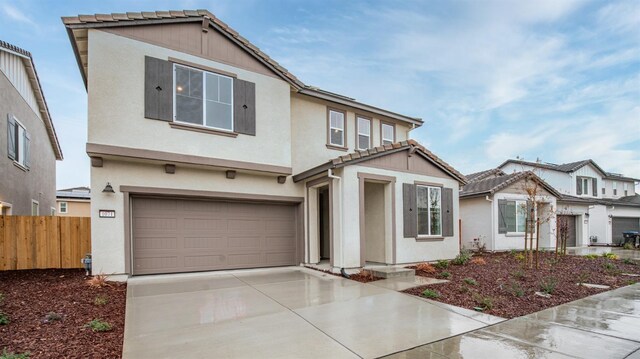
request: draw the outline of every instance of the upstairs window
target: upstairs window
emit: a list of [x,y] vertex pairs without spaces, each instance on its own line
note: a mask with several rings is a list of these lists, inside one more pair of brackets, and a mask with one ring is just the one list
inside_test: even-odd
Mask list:
[[395,126],[390,124],[385,123],[381,123],[381,141],[382,145],[384,145],[391,144],[395,142]]
[[30,168],[30,135],[26,130],[23,124],[18,121],[13,115],[8,115],[7,132],[7,147],[8,157],[24,168]]
[[584,195],[588,195],[589,193],[589,184],[590,182],[588,178],[582,178],[582,194]]
[[617,194],[617,182],[613,181],[615,182],[612,182],[613,194],[615,197]]
[[367,118],[357,116],[357,150],[365,150],[371,147],[371,120]]
[[175,64],[174,69],[174,121],[203,126],[226,131],[233,131],[233,79],[227,76],[199,70]]
[[416,189],[418,215],[417,213],[418,229],[418,235],[427,236],[442,236],[441,191],[441,187],[417,186]]
[[329,109],[329,133],[328,135],[329,145],[340,147],[345,147],[345,113],[335,110]]
[[628,196],[628,193],[627,184],[625,181],[623,184],[623,188],[624,196]]
[[66,202],[60,202],[59,205],[59,212],[62,213],[67,213],[68,209],[68,203]]
[[606,195],[606,189],[604,186],[602,189],[602,195]]

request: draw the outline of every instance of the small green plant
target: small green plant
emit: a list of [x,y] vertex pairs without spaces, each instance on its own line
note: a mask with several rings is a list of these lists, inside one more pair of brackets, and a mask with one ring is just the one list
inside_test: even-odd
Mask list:
[[555,291],[557,284],[557,279],[553,277],[549,277],[542,279],[540,282],[540,288],[543,293],[547,294],[551,294]]
[[441,296],[440,293],[435,290],[429,289],[427,289],[422,292],[422,295],[427,298],[433,299],[438,298]]
[[587,259],[595,259],[599,257],[595,254],[588,254],[584,256]]
[[451,273],[447,271],[444,271],[440,273],[440,277],[444,278],[446,279],[451,277]]
[[525,260],[525,258],[524,254],[520,253],[517,253],[514,257],[516,260],[521,262]]
[[520,298],[520,297],[524,296],[525,292],[521,285],[518,283],[514,281],[511,281],[509,285],[509,292],[516,297]]
[[103,321],[100,319],[95,319],[86,324],[86,328],[87,327],[91,328],[92,331],[97,332],[104,332],[112,330],[112,326],[107,322]]
[[515,249],[511,249],[509,252],[511,256],[514,256],[518,254],[518,251]]
[[468,250],[467,249],[463,249],[451,262],[452,264],[457,265],[465,265],[471,258],[472,257],[472,253]]
[[617,260],[619,258],[616,254],[609,252],[607,252],[602,254],[602,257],[613,260]]
[[590,273],[588,272],[581,272],[578,276],[578,284],[582,285],[583,284],[587,282],[590,278]]
[[624,264],[631,265],[637,265],[637,263],[633,260],[629,258],[625,258],[623,261]]
[[0,325],[8,325],[10,322],[10,320],[7,314],[1,311],[0,312]]
[[0,359],[28,359],[30,355],[27,351],[27,353],[18,353],[8,352],[5,347],[0,355]]
[[628,250],[632,250],[634,249],[634,245],[632,243],[628,242],[624,244],[622,248]]
[[484,310],[491,310],[493,307],[493,299],[490,297],[486,297],[481,295],[477,293],[474,293],[473,298],[477,305]]
[[466,293],[470,291],[470,288],[468,286],[462,285],[458,288],[458,289],[460,293]]
[[607,262],[603,263],[603,267],[606,273],[613,276],[616,276],[622,273],[622,271],[613,263],[609,261],[605,261]]
[[44,322],[47,323],[57,321],[63,320],[61,319],[63,318],[62,314],[57,313],[53,312],[49,312],[45,317]]
[[447,260],[438,260],[434,265],[436,268],[441,269],[447,269],[449,266],[449,261]]
[[472,278],[468,277],[470,278],[464,278],[463,280],[465,283],[470,285],[474,285],[474,286],[478,284],[476,280]]
[[103,295],[97,295],[94,300],[94,305],[101,306],[106,305],[109,301],[108,297]]
[[511,274],[515,279],[522,280],[525,276],[525,272],[523,270],[519,269],[515,271]]

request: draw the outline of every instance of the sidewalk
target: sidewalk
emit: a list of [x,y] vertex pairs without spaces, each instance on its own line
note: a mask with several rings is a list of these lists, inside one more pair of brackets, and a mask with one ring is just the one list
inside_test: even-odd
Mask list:
[[569,358],[640,358],[640,282],[634,285],[602,293],[528,315],[499,323],[491,326],[391,355],[385,358],[403,359],[416,358]]

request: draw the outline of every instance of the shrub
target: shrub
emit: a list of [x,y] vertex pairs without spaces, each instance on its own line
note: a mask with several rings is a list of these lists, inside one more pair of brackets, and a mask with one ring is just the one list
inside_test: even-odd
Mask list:
[[444,271],[440,273],[440,277],[444,278],[446,279],[451,277],[451,273],[447,271]]
[[471,252],[465,249],[463,249],[451,262],[452,264],[457,265],[464,265],[470,260],[472,256]]
[[463,280],[465,283],[470,285],[474,285],[474,286],[478,284],[476,280],[472,278],[468,277],[470,278],[464,278]]
[[439,269],[444,269],[448,268],[449,264],[449,261],[447,260],[439,260],[435,263],[435,267]]
[[590,278],[590,273],[588,272],[581,272],[578,276],[578,284],[582,285],[583,284],[587,282]]
[[429,289],[425,289],[422,293],[423,296],[427,298],[433,299],[438,298],[441,296],[440,293],[435,290]]
[[521,285],[518,283],[514,281],[511,281],[509,287],[509,292],[516,297],[519,297],[517,298],[524,296],[525,292]]
[[587,259],[595,259],[599,257],[595,254],[588,254],[584,256]]
[[100,319],[95,319],[86,324],[86,328],[87,327],[91,328],[92,331],[97,332],[103,332],[110,331],[112,330],[112,326],[107,322],[103,321]]
[[557,285],[557,279],[553,277],[548,277],[543,279],[542,279],[540,283],[540,288],[543,293],[547,294],[551,294],[554,292]]
[[478,238],[474,238],[473,241],[473,246],[477,252],[481,255],[487,251],[486,248],[486,244],[484,241],[484,236],[479,236]]
[[491,310],[493,307],[493,299],[490,297],[486,297],[481,295],[477,293],[474,293],[473,298],[473,299],[477,305],[485,310]]
[[99,295],[95,297],[94,301],[94,305],[100,306],[105,305],[107,304],[109,300],[107,296],[101,295]]
[[91,279],[87,280],[87,283],[92,287],[99,288],[104,287],[109,285],[107,281],[108,276],[104,274],[100,273],[92,277]]
[[520,280],[524,278],[525,276],[525,272],[523,270],[519,269],[510,274],[515,278]]
[[28,359],[30,354],[28,352],[26,353],[18,353],[8,352],[5,347],[0,355],[0,359]]
[[8,325],[10,322],[10,320],[7,314],[3,312],[0,311],[0,325]]
[[617,276],[617,275],[621,274],[621,270],[614,264],[608,261],[607,260],[604,264],[603,262],[603,267],[606,273],[613,276]]
[[607,252],[602,254],[602,257],[609,259],[616,260],[619,258],[616,254],[609,252]]
[[516,260],[521,262],[525,260],[525,255],[522,253],[517,253],[514,257]]
[[633,244],[629,242],[628,242],[623,245],[623,249],[630,250],[634,249],[635,248]]
[[487,264],[484,258],[475,258],[470,261],[471,264],[483,265],[485,265]]
[[512,249],[509,251],[510,255],[515,256],[519,253],[518,252],[516,249]]
[[431,274],[435,273],[436,271],[436,270],[432,264],[424,262],[426,263],[420,263],[416,266],[416,270],[425,272]]
[[44,322],[47,323],[51,322],[56,321],[62,320],[62,315],[58,313],[53,312],[49,312],[45,317]]
[[[633,260],[629,258],[627,258],[623,260],[624,265],[625,264],[632,265],[637,265],[636,261]],[[0,302],[1,304],[1,300]]]

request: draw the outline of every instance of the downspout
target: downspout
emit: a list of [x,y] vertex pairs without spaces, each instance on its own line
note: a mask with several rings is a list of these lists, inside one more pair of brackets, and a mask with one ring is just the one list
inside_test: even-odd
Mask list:
[[[338,198],[341,198],[341,177],[333,175],[331,167],[327,171],[327,177],[333,179],[340,181],[338,186],[334,187],[338,190]],[[340,232],[341,246],[341,254],[340,256],[341,264],[344,265],[344,249],[343,236]],[[342,233],[342,199],[338,203],[340,216],[339,216],[338,220],[340,223],[340,228]],[[345,271],[344,267],[341,267],[340,273],[344,278],[349,278],[348,274]],[[334,198],[330,198],[333,202]],[[334,230],[333,228],[330,230]],[[335,227],[335,221],[334,223]],[[335,193],[334,196],[335,197]]]
[[490,210],[491,216],[491,247],[494,251],[495,249],[495,236],[494,229],[495,225],[494,220],[494,215],[493,200],[489,198],[489,195],[486,195],[485,200],[490,202],[491,204],[491,212]]

